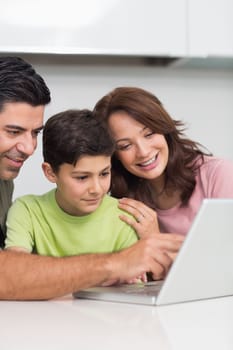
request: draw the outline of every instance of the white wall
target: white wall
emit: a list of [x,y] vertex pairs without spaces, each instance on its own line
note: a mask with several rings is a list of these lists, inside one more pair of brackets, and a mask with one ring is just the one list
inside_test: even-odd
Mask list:
[[[180,119],[186,122],[188,128],[187,135],[203,144],[216,155],[233,159],[233,72],[231,68],[225,69],[207,68],[161,67],[146,66],[133,61],[123,61],[115,64],[114,60],[95,64],[93,61],[75,63],[75,57],[60,58],[56,56],[29,56],[25,58],[33,64],[38,71],[45,79],[52,93],[52,102],[46,109],[46,119],[55,113],[70,108],[93,108],[98,99],[115,87],[123,85],[142,87],[149,90],[158,96],[170,114],[176,119]],[[15,181],[15,197],[28,193],[41,193],[53,187],[44,177],[40,166],[42,162],[41,149],[41,137],[39,137],[39,144],[34,156],[26,162],[19,176]]]

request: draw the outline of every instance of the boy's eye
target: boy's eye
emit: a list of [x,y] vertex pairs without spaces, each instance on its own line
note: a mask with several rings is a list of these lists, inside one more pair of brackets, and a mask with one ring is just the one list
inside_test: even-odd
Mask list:
[[86,179],[88,177],[85,175],[81,176],[79,176],[78,175],[77,180],[80,180],[81,181]]

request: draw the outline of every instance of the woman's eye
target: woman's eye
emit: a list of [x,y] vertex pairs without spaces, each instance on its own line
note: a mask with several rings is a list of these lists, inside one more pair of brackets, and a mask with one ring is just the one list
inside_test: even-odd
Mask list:
[[151,131],[147,133],[146,132],[145,137],[149,137],[155,134],[156,133]]
[[110,175],[110,171],[106,171],[107,172],[103,172],[101,175],[102,177],[106,177]]
[[129,148],[130,146],[130,144],[127,144],[123,145],[117,145],[116,149],[117,147],[117,150],[125,150]]

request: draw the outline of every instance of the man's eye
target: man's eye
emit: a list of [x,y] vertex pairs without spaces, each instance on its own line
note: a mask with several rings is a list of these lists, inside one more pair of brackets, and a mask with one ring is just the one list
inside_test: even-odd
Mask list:
[[19,134],[19,131],[17,130],[7,130],[7,133],[11,135],[15,135]]

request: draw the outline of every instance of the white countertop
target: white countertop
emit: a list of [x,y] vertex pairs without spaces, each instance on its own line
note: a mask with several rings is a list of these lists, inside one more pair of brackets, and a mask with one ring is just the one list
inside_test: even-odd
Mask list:
[[70,295],[63,298],[49,301],[22,302],[0,301],[0,350],[7,350],[44,350],[48,349],[65,350],[90,350],[97,349],[106,350],[124,349],[143,350],[151,344],[151,349],[162,350],[198,350],[203,349],[210,350],[233,350],[233,297],[228,297],[216,299],[164,306],[146,306],[130,304],[83,300],[74,300]]

